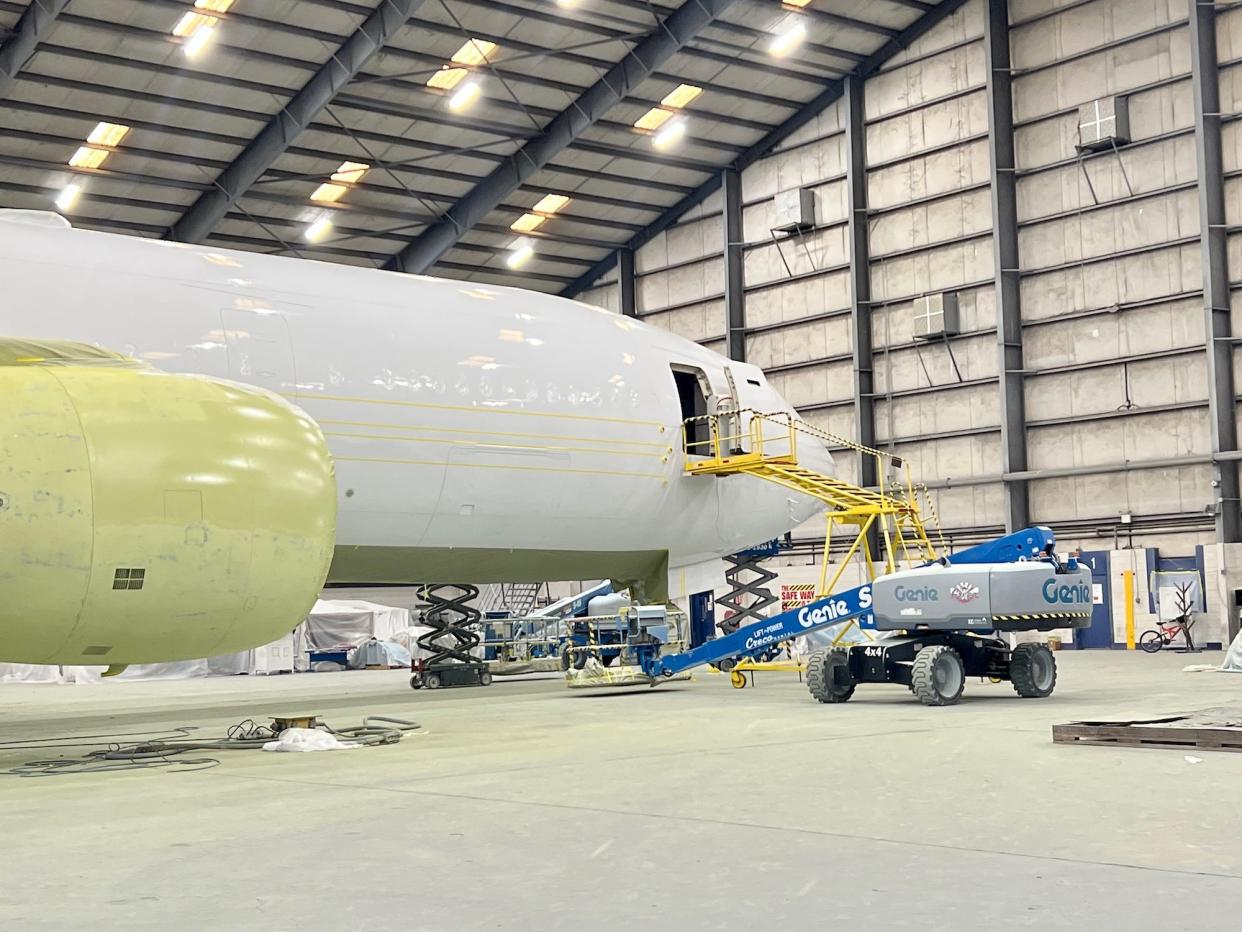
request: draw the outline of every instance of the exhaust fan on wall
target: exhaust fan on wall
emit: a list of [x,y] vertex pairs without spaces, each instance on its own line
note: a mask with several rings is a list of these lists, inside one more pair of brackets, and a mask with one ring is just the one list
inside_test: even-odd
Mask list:
[[1077,147],[1079,151],[1092,151],[1126,145],[1131,141],[1127,97],[1112,96],[1100,99],[1081,105],[1078,112],[1078,142]]
[[960,319],[958,297],[956,293],[943,293],[916,298],[914,304],[914,337],[920,340],[935,340],[958,335],[960,331]]
[[775,197],[775,206],[773,230],[777,232],[793,233],[813,228],[815,224],[815,208],[813,190],[807,187],[802,187],[779,192]]

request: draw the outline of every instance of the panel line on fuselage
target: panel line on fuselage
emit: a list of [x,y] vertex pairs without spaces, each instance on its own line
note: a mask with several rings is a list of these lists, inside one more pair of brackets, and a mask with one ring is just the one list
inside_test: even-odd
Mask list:
[[575,452],[611,456],[625,456],[664,459],[665,453],[656,451],[615,450],[576,446],[533,445],[528,444],[484,442],[468,443],[461,441],[446,440],[442,438],[348,433],[324,431],[326,437],[387,441],[402,443],[432,443],[457,447],[478,448],[497,450],[518,450],[542,452]]
[[391,458],[377,458],[335,455],[334,459],[339,462],[360,462],[386,464],[433,466],[439,468],[469,468],[530,471],[539,472],[557,472],[587,474],[631,478],[639,478],[665,480],[665,475],[658,473],[646,473],[573,467],[536,466],[509,464],[493,464],[431,461]]
[[410,407],[487,414],[501,414],[559,419],[583,420],[595,422],[650,426],[664,431],[668,428],[663,422],[648,420],[631,419],[592,414],[577,414],[562,412],[519,410],[497,407],[485,407],[408,401],[397,399],[371,399],[359,397],[320,395],[322,394],[298,392],[283,395],[291,401],[300,405],[315,401],[327,401],[375,405]]
[[[409,431],[420,431],[432,433],[445,433],[492,437],[512,437],[530,440],[577,440],[585,443],[652,448],[664,451],[671,449],[665,441],[652,441],[617,439],[588,436],[579,436],[560,434],[545,434],[521,431],[496,431],[471,428],[455,428],[426,425],[408,425],[378,422],[365,422],[340,419],[316,418],[316,422],[322,426],[328,426]],[[453,441],[443,440],[448,443]]]

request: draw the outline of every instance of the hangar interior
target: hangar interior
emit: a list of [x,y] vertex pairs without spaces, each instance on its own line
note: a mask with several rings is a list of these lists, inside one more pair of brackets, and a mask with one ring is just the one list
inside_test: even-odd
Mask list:
[[[191,913],[218,928],[634,928],[820,927],[832,919],[862,927],[996,928],[1231,927],[1242,882],[1232,784],[1241,747],[1236,676],[1242,668],[1242,496],[1236,291],[1242,286],[1242,1],[1121,0],[0,0],[0,273],[12,289],[0,316],[0,487],[0,578],[0,647],[41,636],[32,600],[65,571],[75,660],[0,650],[1,764],[19,894],[0,907],[2,926],[163,928]],[[89,630],[88,609],[114,593],[158,595],[178,566],[105,555],[32,549],[40,515],[107,506],[99,477],[79,505],[30,479],[60,469],[45,438],[80,440],[94,469],[153,470],[162,432],[137,420],[110,461],[91,425],[106,370],[132,366],[202,379],[194,391],[269,417],[318,444],[290,476],[332,475],[341,495],[309,491],[260,565],[261,533],[224,555],[220,585],[200,585],[202,615],[267,611],[272,638],[221,636],[210,660],[157,650],[130,663]],[[177,547],[213,542],[201,502],[165,485],[145,522],[175,526]],[[21,418],[52,383],[72,397],[78,428],[49,430]],[[233,295],[219,328],[185,340],[174,332],[212,288]],[[331,327],[281,375],[279,341],[328,307]],[[285,727],[356,754],[232,754],[282,742]],[[652,357],[674,417],[647,421],[637,400]],[[252,568],[317,573],[306,609]],[[251,507],[294,480],[205,441],[194,448],[266,474]],[[275,866],[302,878],[332,862],[334,882],[253,885]],[[553,385],[521,411],[506,370]],[[358,385],[344,361],[359,344],[376,350]],[[392,568],[413,556],[437,561],[434,579]],[[69,870],[75,887],[48,907],[51,880]],[[108,616],[114,630],[146,624],[138,608]],[[775,422],[790,453],[763,454]],[[790,409],[761,413],[737,387]],[[118,851],[101,810],[131,833]],[[406,546],[399,523],[418,519],[418,546]],[[331,521],[311,513],[326,495],[339,501]],[[107,248],[77,231],[124,235]],[[135,394],[141,417],[162,405]]]
[[[1184,2],[874,2],[862,16],[845,4],[698,3],[675,22],[675,8],[631,3],[274,3],[204,7],[223,33],[190,58],[181,46],[186,3],[73,0],[73,4],[0,2],[0,26],[13,31],[3,69],[0,186],[6,208],[46,209],[72,188],[72,222],[81,227],[417,272],[572,296],[634,317],[765,369],[774,385],[813,425],[896,452],[934,492],[936,513],[951,543],[972,543],[1029,523],[1047,524],[1103,567],[1115,644],[1124,643],[1123,573],[1134,573],[1139,627],[1153,620],[1152,572],[1194,566],[1205,582],[1204,642],[1227,645],[1238,629],[1237,415],[1231,293],[1238,279],[1236,47],[1241,14],[1232,3],[1198,4],[1215,37],[1206,43]],[[662,50],[585,109],[575,99],[649,32],[653,15],[694,38]],[[98,121],[129,128],[98,167],[71,164]],[[1197,88],[1214,76],[1218,87],[1219,146],[1206,139]],[[793,16],[808,34],[778,60],[767,46]],[[859,458],[839,449],[838,469],[858,481]],[[1202,159],[1219,166],[1220,185],[1200,186]],[[813,562],[819,528],[798,531]],[[454,105],[459,81],[479,96]],[[1204,349],[1210,317],[1216,356]],[[784,577],[803,583],[794,559]],[[676,139],[658,141],[666,119]],[[998,328],[997,294],[1008,295]],[[519,243],[534,249],[514,264]]]

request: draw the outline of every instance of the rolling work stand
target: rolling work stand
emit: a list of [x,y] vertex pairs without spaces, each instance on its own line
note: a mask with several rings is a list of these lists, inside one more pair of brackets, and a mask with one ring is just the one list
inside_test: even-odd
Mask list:
[[431,606],[424,614],[423,622],[433,630],[417,638],[417,645],[432,655],[427,659],[412,659],[410,684],[413,689],[470,686],[489,686],[492,681],[492,675],[485,661],[470,652],[482,641],[476,627],[482,619],[482,612],[467,604],[479,595],[477,586],[462,584],[428,584],[419,589],[419,598]]

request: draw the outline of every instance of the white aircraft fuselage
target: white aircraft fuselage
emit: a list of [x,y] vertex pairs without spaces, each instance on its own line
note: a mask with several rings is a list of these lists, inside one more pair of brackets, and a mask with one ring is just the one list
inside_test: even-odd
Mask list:
[[[722,398],[761,411],[790,411],[756,366],[734,362],[678,336],[595,307],[528,291],[71,229],[52,216],[0,212],[0,335],[93,342],[170,372],[209,375],[268,389],[299,405],[322,427],[336,464],[340,511],[330,582],[502,581],[591,578],[640,579],[662,567],[698,563],[778,536],[820,511],[818,502],[749,477],[686,477],[681,428],[684,411],[673,369],[695,374],[708,414]],[[798,454],[808,467],[831,472],[827,449],[803,441]]]

